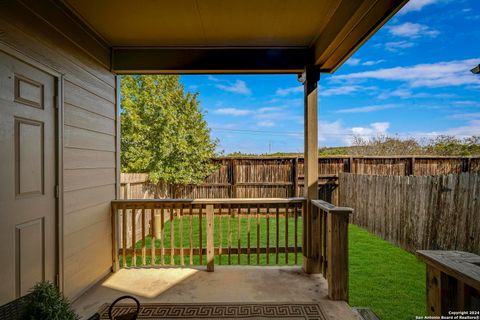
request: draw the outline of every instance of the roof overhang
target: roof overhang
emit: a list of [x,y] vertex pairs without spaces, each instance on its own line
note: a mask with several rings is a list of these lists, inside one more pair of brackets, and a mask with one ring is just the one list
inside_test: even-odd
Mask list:
[[471,72],[474,74],[480,74],[480,64],[471,69]]
[[[333,72],[409,0],[237,0],[233,1],[215,0],[164,0],[160,1],[142,0],[50,0],[79,26],[91,35],[89,47],[109,48],[109,67],[115,73],[296,73],[302,71],[306,65],[313,65],[323,72]],[[46,1],[19,0],[51,16],[51,8],[42,8],[38,3]],[[69,32],[71,26],[64,30],[60,32]],[[70,35],[70,39],[77,39],[75,35]]]

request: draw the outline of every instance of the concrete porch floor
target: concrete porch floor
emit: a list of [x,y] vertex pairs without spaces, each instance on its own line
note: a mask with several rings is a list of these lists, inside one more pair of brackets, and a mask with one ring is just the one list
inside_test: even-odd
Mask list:
[[98,311],[99,307],[105,303],[110,303],[117,297],[127,294],[134,295],[142,302],[157,303],[203,303],[230,302],[234,303],[251,302],[318,302],[323,305],[329,319],[336,319],[349,320],[358,318],[346,302],[338,301],[330,301],[327,297],[327,281],[320,275],[308,275],[302,272],[300,267],[215,266],[215,272],[207,272],[202,268],[121,269],[98,283],[75,301],[73,305],[78,314],[83,317],[87,317]]

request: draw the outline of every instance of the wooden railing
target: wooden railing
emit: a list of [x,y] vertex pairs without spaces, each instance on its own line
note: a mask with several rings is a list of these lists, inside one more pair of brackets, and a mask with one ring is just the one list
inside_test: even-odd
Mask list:
[[291,198],[237,199],[162,199],[118,200],[112,201],[112,232],[113,266],[114,272],[120,268],[165,266],[206,265],[208,271],[213,271],[215,264],[228,264],[287,265],[301,263],[303,256],[318,262],[317,272],[321,272],[328,282],[328,291],[330,299],[348,301],[348,227],[349,215],[354,211],[350,208],[337,207],[322,200],[312,200],[308,202],[303,198]]
[[213,271],[214,264],[249,264],[265,265],[274,264],[279,265],[298,264],[301,260],[301,237],[303,210],[305,201],[302,197],[281,199],[166,199],[120,200],[112,201],[112,226],[113,270],[131,267],[177,265],[207,265],[207,270]]
[[348,301],[348,231],[349,215],[353,213],[353,208],[337,207],[327,202],[320,200],[311,200],[311,205],[312,215],[316,219],[310,219],[311,223],[316,223],[316,226],[306,228],[306,230],[314,230],[319,231],[312,234],[305,234],[304,237],[305,256],[317,258],[321,272],[328,282],[328,294],[330,299],[335,300],[343,300]]

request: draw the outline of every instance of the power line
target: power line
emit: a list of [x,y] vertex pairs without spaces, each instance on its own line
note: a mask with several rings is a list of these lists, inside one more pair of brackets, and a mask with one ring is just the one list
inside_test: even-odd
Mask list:
[[[386,134],[378,133],[367,134],[345,133],[329,133],[319,132],[319,136],[339,136],[341,137],[346,136],[353,137],[357,136],[362,137],[376,137],[380,136],[393,137],[400,137],[423,138],[428,138],[440,136],[446,134],[438,133],[424,133],[420,134],[410,133],[384,133]],[[232,132],[232,133],[245,134],[260,136],[266,135],[273,136],[280,136],[303,135],[305,132],[295,131],[286,131],[282,132],[278,131],[258,130],[241,129],[221,128],[216,127],[212,127],[211,130],[215,131]],[[470,137],[470,135],[450,135],[448,136],[461,137]]]

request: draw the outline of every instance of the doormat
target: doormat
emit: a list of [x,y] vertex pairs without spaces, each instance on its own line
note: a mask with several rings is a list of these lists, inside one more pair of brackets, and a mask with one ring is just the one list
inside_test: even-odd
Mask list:
[[[142,303],[137,320],[168,319],[283,319],[287,320],[294,319],[321,320],[327,320],[320,304],[314,303],[219,303],[179,304],[157,303]],[[131,312],[136,310],[136,306],[132,304],[119,304],[114,307],[113,314],[114,318]],[[101,319],[108,319],[108,309],[109,305],[103,305],[100,311]]]

